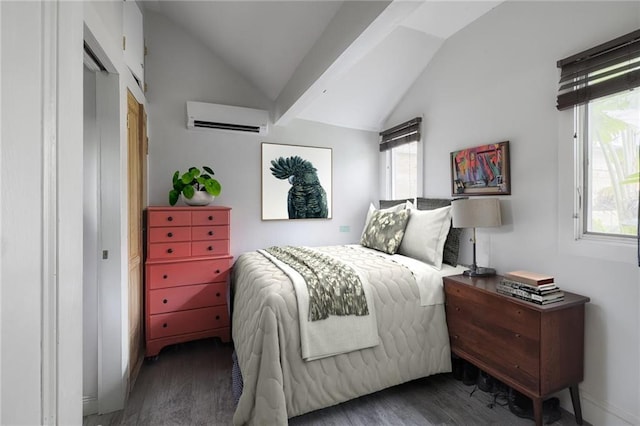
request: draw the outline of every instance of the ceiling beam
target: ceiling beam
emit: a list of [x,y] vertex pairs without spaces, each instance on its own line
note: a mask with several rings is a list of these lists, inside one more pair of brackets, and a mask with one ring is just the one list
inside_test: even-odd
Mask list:
[[341,7],[318,40],[303,59],[275,102],[274,121],[276,125],[286,125],[309,105],[316,97],[321,96],[329,83],[347,71],[368,52],[379,43],[414,10],[421,5],[422,1],[346,1]]

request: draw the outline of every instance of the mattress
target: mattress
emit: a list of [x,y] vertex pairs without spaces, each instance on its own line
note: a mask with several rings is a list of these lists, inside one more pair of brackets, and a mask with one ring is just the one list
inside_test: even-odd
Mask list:
[[[287,275],[268,259],[258,252],[245,253],[238,258],[233,268],[232,290],[233,296],[232,335],[244,384],[233,421],[237,425],[286,425],[288,418],[333,405],[395,385],[434,374],[451,371],[450,349],[443,302],[422,307],[420,291],[412,272],[406,267],[389,267],[389,263],[382,255],[379,262],[373,262],[362,252],[370,250],[359,246],[348,250],[343,246],[335,246],[335,251],[368,272],[367,278],[372,291],[380,343],[376,346],[308,362],[302,359],[296,295],[292,284]],[[458,272],[457,268],[445,267],[437,274],[446,275]],[[443,295],[437,295],[433,300],[444,301]],[[442,284],[433,289],[442,293]]]

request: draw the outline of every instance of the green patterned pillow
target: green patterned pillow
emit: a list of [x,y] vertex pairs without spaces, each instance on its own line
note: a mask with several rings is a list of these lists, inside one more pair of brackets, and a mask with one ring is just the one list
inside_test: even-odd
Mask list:
[[405,209],[397,212],[374,211],[362,236],[361,241],[362,246],[378,250],[390,254],[396,253],[402,241],[409,216],[409,210]]

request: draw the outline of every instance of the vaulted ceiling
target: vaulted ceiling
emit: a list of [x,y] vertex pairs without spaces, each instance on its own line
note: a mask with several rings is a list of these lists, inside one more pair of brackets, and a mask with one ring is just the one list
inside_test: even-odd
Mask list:
[[162,14],[189,32],[274,102],[274,116],[277,124],[285,124],[294,117],[352,128],[379,131],[387,117],[439,49],[448,38],[503,1],[408,1],[404,0],[344,1],[309,0],[287,1],[172,1],[144,0],[143,6]]

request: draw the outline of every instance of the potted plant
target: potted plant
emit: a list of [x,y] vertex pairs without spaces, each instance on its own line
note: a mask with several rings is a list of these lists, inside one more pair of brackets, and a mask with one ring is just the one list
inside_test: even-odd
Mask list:
[[197,167],[190,167],[188,171],[180,176],[180,171],[176,171],[173,176],[173,188],[169,193],[169,201],[171,206],[176,204],[181,194],[186,204],[193,205],[207,205],[217,196],[221,193],[221,184],[211,176],[215,174],[209,166],[202,166],[203,172]]

